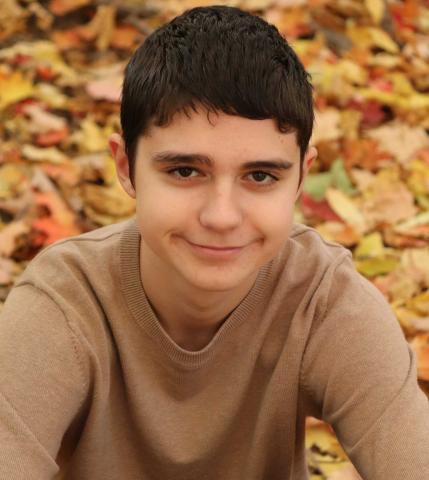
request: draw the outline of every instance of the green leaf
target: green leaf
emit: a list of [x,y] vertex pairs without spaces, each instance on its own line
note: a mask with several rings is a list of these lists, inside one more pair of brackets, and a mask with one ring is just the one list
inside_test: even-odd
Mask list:
[[332,176],[331,172],[324,172],[322,173],[314,174],[310,174],[306,177],[304,185],[304,191],[309,195],[316,201],[322,201],[325,197],[325,193],[327,189],[332,183]]
[[331,167],[332,181],[334,186],[335,186],[344,193],[345,193],[351,196],[355,194],[357,191],[354,187],[344,167],[344,164],[341,158],[337,158],[333,163]]

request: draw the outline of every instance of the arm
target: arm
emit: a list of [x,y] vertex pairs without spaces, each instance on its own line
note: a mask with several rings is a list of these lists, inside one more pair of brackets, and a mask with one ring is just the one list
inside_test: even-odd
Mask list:
[[29,284],[25,284],[12,289],[7,298],[0,316],[0,478],[11,480],[26,480],[31,477],[41,480],[52,479],[59,470],[56,458],[64,434],[81,407],[86,391],[86,374],[78,343],[61,310],[44,292]]
[[326,303],[325,314],[312,333],[304,355],[302,377],[303,384],[321,414],[321,418],[332,425],[340,442],[358,471],[365,480],[421,480],[429,477],[429,401],[417,383],[416,357],[407,342],[396,318],[382,294],[367,280],[356,272],[351,258],[347,256],[337,267]]

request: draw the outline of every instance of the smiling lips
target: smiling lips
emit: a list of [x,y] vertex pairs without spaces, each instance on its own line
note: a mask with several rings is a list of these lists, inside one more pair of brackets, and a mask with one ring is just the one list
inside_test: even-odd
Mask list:
[[242,247],[225,247],[209,246],[196,244],[192,244],[195,246],[208,249],[215,250],[223,251],[232,250],[240,248],[244,248]]
[[245,248],[244,246],[234,247],[207,246],[195,244],[191,242],[187,241],[187,242],[192,248],[195,253],[200,256],[207,257],[222,259],[227,259],[232,258],[236,256]]

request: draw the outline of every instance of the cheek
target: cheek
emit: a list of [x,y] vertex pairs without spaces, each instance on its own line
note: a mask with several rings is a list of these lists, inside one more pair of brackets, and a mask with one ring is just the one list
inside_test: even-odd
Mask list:
[[293,218],[293,200],[283,197],[270,202],[268,206],[258,213],[259,221],[258,230],[262,233],[264,238],[263,249],[263,264],[276,256],[288,240],[292,228]]
[[179,195],[175,192],[168,189],[161,189],[154,186],[147,185],[141,188],[137,197],[136,209],[143,229],[150,235],[159,235],[179,229],[183,228],[192,217],[192,208],[195,202],[191,202],[183,195]]

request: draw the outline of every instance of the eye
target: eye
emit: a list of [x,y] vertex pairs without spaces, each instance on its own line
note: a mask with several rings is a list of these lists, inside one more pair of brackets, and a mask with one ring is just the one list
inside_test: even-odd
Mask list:
[[193,173],[198,174],[198,171],[193,168],[183,166],[185,167],[177,167],[168,171],[167,173],[178,179],[185,179],[190,178],[194,176]]
[[278,179],[278,178],[266,172],[261,171],[257,171],[249,174],[250,177],[252,177],[254,183],[260,184],[262,185],[266,185],[274,183],[279,180]]

